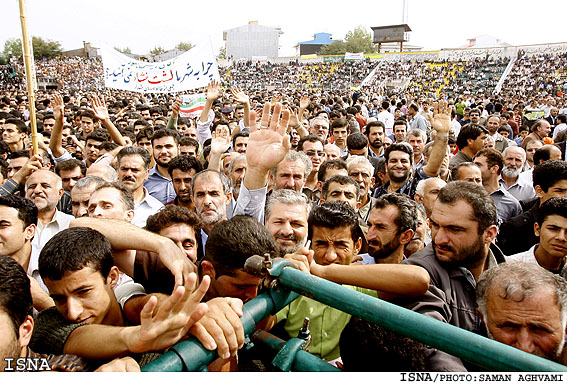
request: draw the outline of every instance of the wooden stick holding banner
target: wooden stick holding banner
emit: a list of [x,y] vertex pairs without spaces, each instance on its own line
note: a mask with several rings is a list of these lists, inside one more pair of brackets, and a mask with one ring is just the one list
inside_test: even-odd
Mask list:
[[35,105],[35,96],[34,92],[32,68],[33,68],[33,57],[31,54],[31,49],[27,32],[27,27],[25,15],[25,9],[24,0],[19,0],[20,14],[21,24],[22,30],[23,52],[25,68],[27,90],[30,115],[31,122],[32,140],[33,155],[38,155],[38,148],[37,127]]

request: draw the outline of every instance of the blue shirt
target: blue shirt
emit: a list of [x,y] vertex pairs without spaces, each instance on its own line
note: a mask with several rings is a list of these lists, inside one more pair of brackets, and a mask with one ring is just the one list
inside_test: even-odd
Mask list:
[[164,205],[169,202],[176,198],[176,194],[171,180],[160,175],[157,169],[157,164],[152,170],[151,168],[149,175],[148,180],[145,181],[144,186],[148,191],[148,193],[159,201]]

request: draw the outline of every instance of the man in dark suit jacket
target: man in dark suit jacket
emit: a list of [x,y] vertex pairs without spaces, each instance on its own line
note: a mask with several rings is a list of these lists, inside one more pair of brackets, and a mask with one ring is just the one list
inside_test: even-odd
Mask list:
[[533,185],[539,200],[531,209],[501,224],[497,240],[497,244],[505,255],[511,255],[528,250],[532,246],[539,242],[539,238],[534,234],[534,227],[540,206],[546,201],[554,197],[567,197],[567,162],[560,160],[550,160],[537,165],[534,169],[533,174]]

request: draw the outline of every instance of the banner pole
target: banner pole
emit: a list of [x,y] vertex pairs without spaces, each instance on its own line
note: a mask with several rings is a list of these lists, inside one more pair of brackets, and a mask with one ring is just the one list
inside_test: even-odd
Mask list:
[[35,96],[33,84],[33,76],[32,72],[33,62],[33,57],[31,53],[27,29],[24,0],[19,0],[20,15],[22,31],[23,49],[23,53],[25,68],[27,92],[28,92],[28,97],[30,117],[32,140],[33,155],[38,155],[38,147],[37,128],[35,104]]

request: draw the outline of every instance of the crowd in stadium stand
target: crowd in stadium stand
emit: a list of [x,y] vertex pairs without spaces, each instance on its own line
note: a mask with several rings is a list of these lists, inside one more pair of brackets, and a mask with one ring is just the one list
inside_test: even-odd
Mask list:
[[[219,68],[220,77],[203,88],[205,102],[193,117],[182,116],[180,95],[139,93],[104,89],[100,59],[62,58],[35,62],[38,78],[55,79],[56,88],[35,92],[38,154],[32,153],[31,119],[21,62],[0,67],[0,345],[0,370],[12,370],[10,358],[37,358],[53,370],[73,371],[86,370],[138,371],[188,334],[197,338],[206,349],[219,352],[208,371],[275,371],[257,339],[245,348],[241,306],[269,289],[262,279],[266,269],[244,269],[244,262],[253,255],[285,258],[304,273],[345,285],[344,290],[355,290],[563,365],[567,364],[565,321],[567,314],[567,83],[563,64],[567,54],[535,55],[519,55],[499,94],[493,92],[511,59],[483,59],[464,61],[400,61],[304,62],[232,61]],[[500,371],[509,370],[507,354],[497,365],[469,355],[468,360],[435,348],[435,340],[419,342],[327,306],[302,295],[274,315],[267,316],[259,327],[283,339],[306,335],[303,322],[309,317],[309,353],[345,371],[474,371],[484,364]]]

